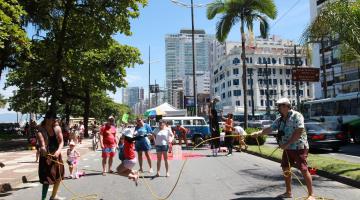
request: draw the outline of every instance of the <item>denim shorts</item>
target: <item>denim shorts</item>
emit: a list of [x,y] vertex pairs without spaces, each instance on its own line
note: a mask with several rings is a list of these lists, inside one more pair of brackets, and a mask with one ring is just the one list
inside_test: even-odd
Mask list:
[[169,148],[169,146],[167,145],[156,145],[155,148],[156,148],[156,152],[158,153],[163,152],[167,152]]

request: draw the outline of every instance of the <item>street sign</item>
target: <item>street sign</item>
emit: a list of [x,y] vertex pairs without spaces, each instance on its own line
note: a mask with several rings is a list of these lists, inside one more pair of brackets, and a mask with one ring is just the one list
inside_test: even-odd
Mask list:
[[195,103],[194,96],[184,96],[184,106],[187,107],[195,107]]
[[320,70],[319,68],[302,68],[298,67],[300,68],[292,69],[292,80],[295,81],[313,82],[319,82]]
[[150,85],[150,93],[159,93],[160,92],[159,85],[157,84],[153,85]]

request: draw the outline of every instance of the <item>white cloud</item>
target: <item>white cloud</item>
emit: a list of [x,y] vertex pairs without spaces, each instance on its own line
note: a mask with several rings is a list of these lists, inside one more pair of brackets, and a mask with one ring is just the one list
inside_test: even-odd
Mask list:
[[125,78],[125,79],[129,85],[133,83],[137,83],[136,82],[141,80],[142,79],[141,76],[137,75],[132,75],[128,74]]

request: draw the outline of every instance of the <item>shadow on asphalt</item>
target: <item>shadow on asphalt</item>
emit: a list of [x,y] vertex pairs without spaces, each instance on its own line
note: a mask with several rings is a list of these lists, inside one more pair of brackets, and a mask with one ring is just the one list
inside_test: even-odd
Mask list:
[[0,193],[0,197],[4,197],[8,196],[12,194],[11,192],[6,192],[8,193]]
[[275,197],[276,198],[270,197],[243,197],[239,198],[231,199],[232,200],[280,200],[283,198]]

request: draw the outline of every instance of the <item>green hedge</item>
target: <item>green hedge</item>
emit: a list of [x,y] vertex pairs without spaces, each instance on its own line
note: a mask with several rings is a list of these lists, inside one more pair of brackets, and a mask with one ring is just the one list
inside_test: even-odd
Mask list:
[[[252,137],[251,134],[257,131],[261,130],[262,129],[254,128],[248,128],[247,127],[246,132],[248,135],[245,136],[245,143],[249,145],[258,145],[258,144],[255,138]],[[264,135],[259,137],[258,138],[259,145],[264,145],[264,144],[266,141],[267,136]]]

